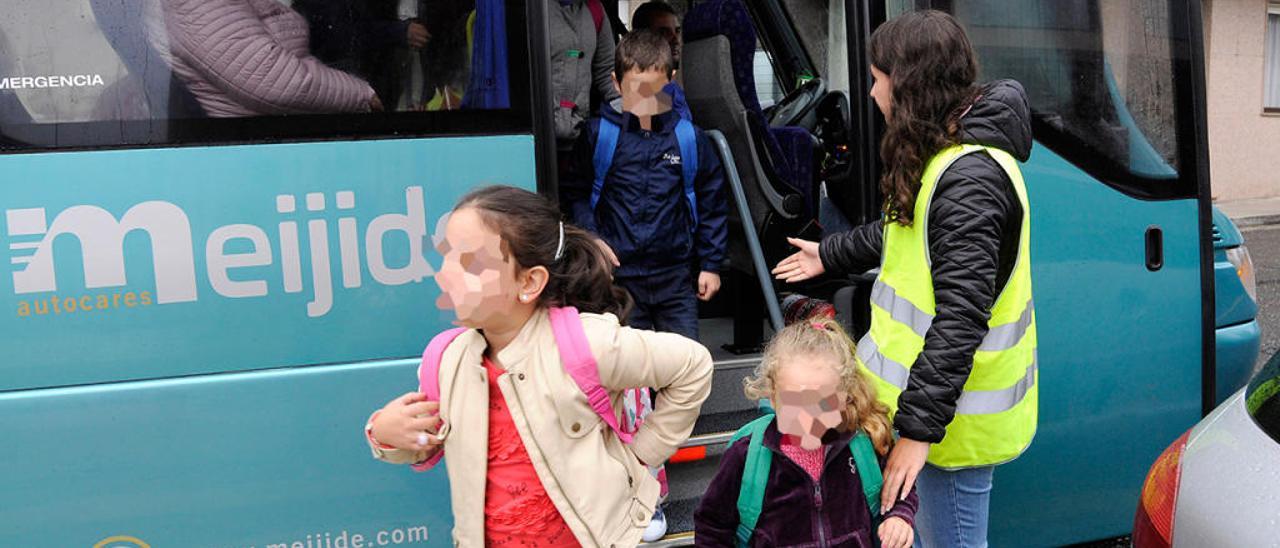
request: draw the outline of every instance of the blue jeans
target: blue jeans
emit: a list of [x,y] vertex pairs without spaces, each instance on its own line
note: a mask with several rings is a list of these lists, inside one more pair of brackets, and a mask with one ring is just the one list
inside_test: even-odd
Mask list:
[[915,517],[915,548],[987,548],[989,505],[994,466],[947,471],[926,464],[917,479],[917,490],[919,498],[919,509]]
[[698,309],[694,275],[690,266],[678,266],[673,268],[636,277],[620,277],[615,280],[616,284],[626,289],[632,296],[634,303],[628,322],[632,328],[677,333],[693,340],[698,340]]

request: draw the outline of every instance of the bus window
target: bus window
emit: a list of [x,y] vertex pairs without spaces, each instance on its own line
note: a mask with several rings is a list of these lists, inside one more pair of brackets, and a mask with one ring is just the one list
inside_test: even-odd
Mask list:
[[772,58],[768,51],[758,45],[753,57],[753,69],[756,91],[761,107],[766,109],[778,102],[785,94],[777,75]]
[[[513,130],[530,123],[513,124],[511,94],[521,95],[528,68],[525,63],[509,63],[508,43],[523,44],[524,25],[507,25],[508,3],[499,0],[446,2],[331,0],[151,0],[121,3],[104,0],[58,4],[21,0],[0,16],[0,115],[4,146],[20,148],[144,145],[308,136],[331,137],[336,133],[425,134],[457,132],[462,116],[436,116],[447,111],[470,110],[465,120],[488,126],[499,119],[507,123],[489,130]],[[280,122],[282,116],[313,118],[310,123]],[[373,113],[378,122],[345,120]]]
[[1109,184],[1138,190],[1179,180],[1179,167],[1175,87],[1173,81],[1175,70],[1167,2],[1160,0],[1123,1],[1113,0],[1019,4],[1015,9],[1007,3],[988,0],[954,0],[951,10],[965,25],[979,55],[982,79],[1013,78],[1025,85],[1035,117],[1037,137]]
[[826,8],[813,9],[809,2],[795,0],[782,3],[799,30],[796,34],[816,66],[817,74],[824,78],[827,90],[844,92],[847,96],[850,92],[849,63],[847,52],[848,37],[846,29],[845,0],[828,0]]

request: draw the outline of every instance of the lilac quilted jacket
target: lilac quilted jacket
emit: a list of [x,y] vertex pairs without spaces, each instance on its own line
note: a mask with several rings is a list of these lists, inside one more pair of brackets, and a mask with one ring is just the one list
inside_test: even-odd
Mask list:
[[273,0],[163,0],[164,19],[174,71],[193,93],[206,113],[212,117],[229,117],[285,114],[369,111],[374,91],[366,82],[345,72],[328,67],[308,52],[308,25],[301,15]]

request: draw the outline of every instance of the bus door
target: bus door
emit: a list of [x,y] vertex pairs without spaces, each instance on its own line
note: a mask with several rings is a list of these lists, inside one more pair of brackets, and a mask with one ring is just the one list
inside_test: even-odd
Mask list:
[[[1128,530],[1145,469],[1166,443],[1199,417],[1212,393],[1213,366],[1210,237],[1199,9],[1197,2],[1085,0],[1011,3],[981,0],[925,1],[764,1],[748,3],[763,53],[753,60],[754,89],[771,123],[807,127],[820,143],[815,182],[849,225],[874,220],[880,207],[878,150],[883,121],[868,95],[867,40],[877,24],[908,9],[940,9],[954,14],[967,29],[978,53],[982,81],[1013,77],[1025,86],[1030,100],[1036,144],[1023,169],[1031,199],[1033,267],[1039,335],[1040,427],[1027,454],[998,469],[991,518],[994,545],[1057,545],[1121,535]],[[849,301],[844,318],[855,331],[866,328],[867,291],[834,294]],[[817,102],[803,96],[799,74],[822,82]],[[695,63],[698,47],[686,21],[685,63]],[[716,125],[715,115],[700,118],[694,83],[688,83],[696,120],[705,127]],[[696,74],[728,73],[711,63]],[[762,206],[757,224],[779,212]],[[761,238],[768,250],[770,232],[762,230]],[[731,1],[712,2],[723,12]],[[847,287],[858,288],[860,280],[846,280]]]
[[[1058,545],[1126,534],[1144,475],[1163,446],[1200,417],[1213,393],[1213,318],[1208,171],[1204,126],[1204,78],[1198,2],[1157,0],[1094,0],[1011,2],[975,0],[861,2],[852,0],[843,3],[855,113],[875,112],[868,96],[866,41],[876,23],[910,9],[937,8],[955,15],[967,30],[978,54],[981,82],[1013,77],[1025,86],[1032,110],[1035,147],[1023,170],[1030,197],[1034,291],[1039,337],[1039,430],[1024,456],[997,469],[990,521],[992,545]],[[859,144],[879,143],[875,123],[854,123]],[[875,179],[862,172],[851,195],[874,195]],[[874,208],[878,200],[851,203]]]

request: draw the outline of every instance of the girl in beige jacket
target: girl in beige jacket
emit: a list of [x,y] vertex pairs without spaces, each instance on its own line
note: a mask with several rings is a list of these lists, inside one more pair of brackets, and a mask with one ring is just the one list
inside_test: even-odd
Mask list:
[[[376,458],[425,469],[447,453],[456,545],[635,546],[653,513],[660,487],[645,465],[664,462],[689,435],[710,387],[713,365],[706,348],[678,335],[635,330],[620,326],[617,318],[626,316],[629,296],[611,283],[609,259],[587,232],[561,223],[558,210],[541,196],[511,187],[486,187],[464,197],[450,215],[439,247],[445,261],[435,277],[442,291],[439,307],[454,309],[460,325],[470,328],[446,347],[439,364],[440,401],[436,402],[415,391],[393,400],[371,417],[365,432]],[[639,387],[658,388],[655,411],[647,417],[629,445],[622,442],[594,410],[572,377],[563,369],[547,312],[553,306],[576,306],[603,385],[609,391],[615,413],[622,413],[622,391]]]

